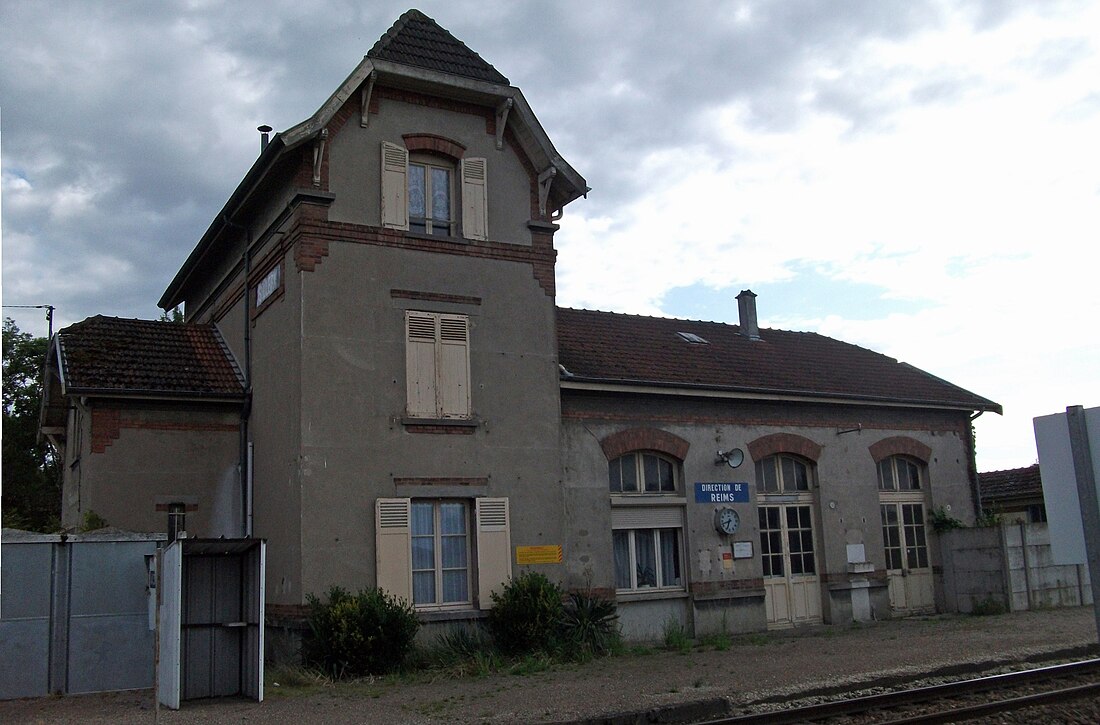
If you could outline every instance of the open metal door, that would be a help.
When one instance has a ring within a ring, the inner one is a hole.
[[[157,668],[157,698],[160,703],[172,709],[180,709],[181,665],[182,660],[181,641],[183,547],[180,539],[173,542],[160,553],[160,562],[157,568],[159,584],[157,588],[159,596],[159,646]]]
[[[246,613],[245,619],[248,624],[245,635],[244,654],[242,659],[241,694],[262,702],[264,693],[264,629],[266,541],[258,540],[258,545],[249,550],[245,556],[244,584]]]

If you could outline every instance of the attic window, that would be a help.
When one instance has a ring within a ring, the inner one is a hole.
[[[693,333],[688,332],[678,331],[676,334],[688,343],[697,344],[709,344],[709,341]]]

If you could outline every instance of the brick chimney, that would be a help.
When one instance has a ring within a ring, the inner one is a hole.
[[[750,290],[743,290],[737,296],[739,315],[739,321],[740,325],[739,334],[753,340],[761,340],[759,332],[757,317],[756,302],[755,302],[757,295]]]

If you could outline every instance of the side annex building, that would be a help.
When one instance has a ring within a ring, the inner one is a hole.
[[[401,16],[314,115],[265,141],[261,153],[168,285],[159,306],[185,306],[184,324],[93,316],[56,333],[48,357],[42,427],[64,461],[63,524],[74,527],[91,510],[119,528],[207,537],[247,535],[266,538],[268,617],[297,617],[309,593],[378,586],[412,601],[426,624],[477,619],[491,605],[490,592],[523,569],[541,571],[571,589],[591,588],[615,599],[627,639],[656,639],[670,619],[698,636],[726,627],[736,632],[943,610],[939,544],[929,522],[934,510],[972,524],[978,502],[971,420],[1001,406],[902,362],[822,335],[759,328],[754,293],[738,294],[739,325],[665,319],[556,307],[554,235],[565,208],[588,192],[584,178],[559,155],[521,93],[499,71],[418,10]]]

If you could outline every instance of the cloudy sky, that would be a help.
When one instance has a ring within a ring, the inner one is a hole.
[[[425,0],[418,6],[519,85],[561,154],[584,176],[594,191],[568,208],[559,233],[559,305],[735,322],[738,291],[756,291],[762,326],[815,331],[887,353],[1003,404],[1006,415],[985,414],[976,422],[980,471],[1030,465],[1036,458],[1030,419],[1075,405],[1100,406],[1100,299],[1095,280],[1100,221],[1100,3],[1061,1],[692,2]],[[167,283],[258,153],[258,124],[283,130],[312,114],[408,5],[391,1],[311,2],[306,0],[118,2],[0,2],[0,153],[2,157],[3,303],[56,305],[58,327],[97,314],[150,318]],[[23,329],[45,334],[41,311],[5,308]]]

